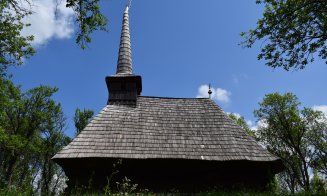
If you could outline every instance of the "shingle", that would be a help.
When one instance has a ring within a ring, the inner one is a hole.
[[[223,161],[232,160],[267,161],[274,161],[279,159],[260,146],[253,138],[249,136],[224,113],[221,108],[209,99],[187,98],[173,98],[151,97],[138,96],[136,107],[121,105],[107,105],[88,125],[68,146],[54,156],[54,159],[93,157],[118,158],[149,159],[163,158],[180,159],[189,159]]]

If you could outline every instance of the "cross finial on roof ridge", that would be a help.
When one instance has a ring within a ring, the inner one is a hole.
[[[209,99],[211,99],[212,90],[211,89],[211,84],[209,82],[209,88],[208,92],[209,96]]]

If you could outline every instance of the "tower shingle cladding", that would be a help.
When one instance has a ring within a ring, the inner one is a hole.
[[[132,74],[132,54],[130,38],[129,21],[128,7],[126,7],[123,17],[122,30],[121,32],[120,43],[118,58],[117,66],[117,70],[116,74],[120,75],[123,74]]]

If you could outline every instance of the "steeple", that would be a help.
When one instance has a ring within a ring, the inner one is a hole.
[[[129,23],[129,17],[130,1],[125,10],[123,16],[122,29],[121,33],[119,49],[117,66],[116,75],[106,76],[106,82],[109,92],[109,96],[107,104],[126,104],[131,105],[136,104],[137,96],[141,94],[142,88],[142,80],[141,76],[133,74],[132,69],[132,56],[130,36]]]
[[[130,39],[129,20],[129,5],[127,5],[123,16],[122,28],[120,40],[120,44],[118,58],[117,66],[117,70],[116,74],[132,74],[132,58],[131,43]]]

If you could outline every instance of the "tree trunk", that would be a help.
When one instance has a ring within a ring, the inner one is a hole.
[[[13,172],[18,159],[18,156],[15,156],[9,160],[7,170],[6,168],[5,180],[8,184],[7,183],[7,187],[9,190],[12,184]]]

